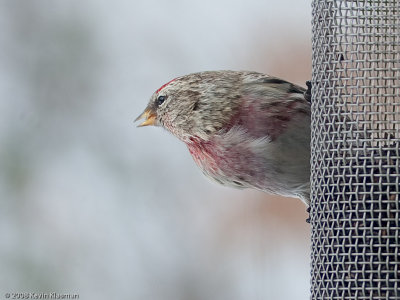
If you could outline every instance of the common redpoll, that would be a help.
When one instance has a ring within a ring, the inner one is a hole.
[[[305,89],[281,79],[256,72],[232,71],[211,71],[191,74],[174,79],[160,87],[152,96],[145,110],[136,120],[145,119],[139,126],[155,125],[163,127],[186,144],[193,158],[204,174],[222,184],[242,188],[254,188],[268,193],[300,198],[309,205],[310,191],[310,103],[306,100]]]

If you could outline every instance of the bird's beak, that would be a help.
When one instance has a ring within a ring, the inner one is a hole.
[[[155,125],[156,119],[156,114],[152,109],[148,108],[144,111],[144,112],[135,119],[135,122],[139,120],[144,119],[144,121],[136,127],[141,127],[146,126]]]

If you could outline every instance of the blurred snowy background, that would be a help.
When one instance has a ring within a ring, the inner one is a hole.
[[[269,196],[261,192],[235,190],[219,186],[206,179],[194,164],[185,146],[160,128],[136,128],[132,121],[143,109],[154,90],[174,77],[197,71],[226,69],[259,71],[281,77],[304,86],[311,73],[310,48],[311,10],[309,1],[287,0],[204,0],[200,1],[162,0],[135,1],[77,0],[2,0],[0,6],[0,298],[7,292],[43,292],[78,293],[81,299],[245,300],[254,299],[309,299],[309,234],[304,205],[297,200]]]

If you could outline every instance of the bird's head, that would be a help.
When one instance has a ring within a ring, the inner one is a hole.
[[[138,127],[151,125],[164,127],[174,135],[186,143],[190,142],[194,138],[199,138],[206,141],[216,132],[222,129],[235,113],[240,101],[240,77],[237,72],[222,71],[195,73],[173,79],[156,90],[152,96],[145,110],[136,120],[145,119]]]

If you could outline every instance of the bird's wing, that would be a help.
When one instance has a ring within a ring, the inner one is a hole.
[[[242,96],[243,94],[242,104],[240,108],[240,125],[247,129],[250,133],[256,137],[262,137],[267,135],[271,140],[275,140],[280,135],[289,127],[292,122],[299,122],[303,119],[309,123],[311,113],[310,108],[310,103],[306,100],[304,95],[306,89],[278,78],[270,77],[265,77],[243,85]]]

